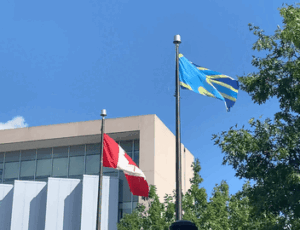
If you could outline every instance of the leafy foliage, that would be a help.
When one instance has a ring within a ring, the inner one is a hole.
[[[280,111],[274,115],[274,119],[256,120],[254,118],[249,121],[251,130],[233,128],[218,135],[213,135],[213,138],[224,154],[223,164],[232,165],[238,177],[253,181],[254,185],[247,187],[247,196],[253,207],[252,214],[259,218],[265,215],[271,217],[268,226],[274,226],[270,229],[283,229],[287,226],[291,229],[299,229],[300,213],[300,110],[300,61],[299,57],[300,39],[300,10],[297,5],[287,5],[279,10],[283,20],[283,30],[279,26],[273,35],[267,35],[258,27],[249,25],[250,30],[258,37],[252,48],[257,51],[263,51],[262,57],[253,57],[252,64],[258,71],[239,78],[243,90],[249,93],[255,103],[261,104],[273,97],[277,97],[280,104]]]
[[[166,195],[165,198],[165,202],[161,203],[157,194],[156,193],[156,186],[150,186],[149,198],[147,208],[144,205],[140,204],[137,207],[131,214],[127,214],[123,217],[118,225],[118,229],[121,230],[129,229],[138,230],[142,229],[147,230],[168,230],[171,223],[175,221],[174,215],[175,211],[175,205],[173,202],[173,197]]]
[[[209,229],[218,230],[235,229],[239,230],[258,229],[273,229],[268,227],[273,226],[277,219],[272,216],[266,215],[262,218],[258,219],[251,214],[253,209],[247,196],[245,194],[250,184],[246,184],[243,191],[229,197],[229,187],[225,181],[222,181],[220,185],[216,185],[213,191],[211,198],[207,202],[207,195],[205,189],[200,186],[203,180],[200,175],[201,166],[199,161],[197,158],[192,165],[194,174],[191,180],[191,187],[186,194],[183,195],[183,201],[182,206],[184,215],[182,219],[191,221],[195,223],[199,229]],[[136,230],[141,229],[148,230],[152,229],[165,230],[175,221],[175,205],[174,201],[175,193],[173,196],[167,195],[163,198],[165,202],[161,203],[158,198],[155,187],[151,186],[148,204],[148,208],[142,205],[139,205],[132,214],[125,215],[118,225],[119,230],[131,229]]]

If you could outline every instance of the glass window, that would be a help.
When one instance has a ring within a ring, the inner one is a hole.
[[[138,167],[139,165],[139,151],[135,151],[134,154],[134,156],[133,160],[137,165]]]
[[[83,156],[85,153],[85,145],[77,145],[73,146],[70,146],[70,151],[69,155],[72,156]]]
[[[82,175],[84,172],[84,156],[79,156],[75,157],[70,157],[69,174],[70,176],[77,175]]]
[[[105,176],[118,177],[118,170],[113,168],[103,167],[103,173]]]
[[[4,182],[2,183],[7,184],[14,184],[15,179],[4,179]]]
[[[2,181],[3,169],[4,154],[5,153],[0,153],[0,183],[4,182]]]
[[[52,157],[52,148],[45,148],[41,149],[37,149],[37,159],[51,159]]]
[[[118,170],[113,168],[105,167],[103,167],[103,172],[105,173],[106,172],[111,173],[118,172]]]
[[[20,177],[28,177],[32,176],[32,177],[34,176],[35,168],[35,161],[22,161],[21,164],[21,168]]]
[[[134,210],[137,206],[138,202],[133,202],[133,208]]]
[[[0,163],[0,183],[2,183],[3,167],[3,163]]]
[[[15,162],[17,161],[18,163],[20,155],[20,151],[14,151],[12,152],[6,152],[5,157],[5,162],[11,162],[15,161]]]
[[[120,188],[119,193],[120,191],[119,197],[119,201],[122,202],[130,202],[131,200],[131,194],[128,183],[124,174],[121,170],[120,173]]]
[[[67,157],[68,155],[68,146],[63,146],[65,147],[54,147],[53,150],[53,157],[56,158],[63,157]]]
[[[9,162],[5,163],[5,171],[4,178],[7,179],[17,179],[19,174],[19,162]]]
[[[4,153],[0,153],[0,162],[1,164],[4,160]]]
[[[53,176],[63,176],[67,177],[68,158],[55,158],[57,159],[53,159]]]
[[[48,177],[40,177],[35,179],[37,180],[35,181],[41,181],[48,182]]]
[[[95,174],[99,173],[100,159],[100,155],[90,155],[86,156],[86,173],[89,174]]]
[[[139,151],[139,140],[135,140],[134,143],[134,149],[135,151]]]
[[[33,150],[22,150],[21,153],[21,158],[22,162],[24,160],[35,160],[36,158],[36,151],[35,149]]]
[[[128,155],[132,152],[132,145],[133,141],[122,141],[121,140],[120,145]]]
[[[83,180],[83,175],[77,175],[75,176],[69,176],[69,178],[75,179],[79,179]]]
[[[36,177],[50,176],[51,174],[51,159],[39,159],[41,160],[37,160],[37,166]]]
[[[97,144],[88,144],[86,145],[87,149],[86,151],[88,152],[85,154],[89,155],[96,154],[100,154],[100,143],[95,143]]]
[[[119,218],[125,217],[124,216],[124,214],[130,214],[132,209],[132,206],[131,202],[122,202],[124,203],[119,203]]]

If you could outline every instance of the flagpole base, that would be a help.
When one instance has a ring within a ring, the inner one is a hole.
[[[197,226],[192,222],[185,220],[179,220],[171,224],[170,228],[168,229],[173,230],[198,230]]]

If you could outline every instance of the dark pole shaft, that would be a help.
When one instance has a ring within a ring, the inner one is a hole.
[[[174,41],[174,42],[176,49],[176,220],[181,220],[182,218],[182,197],[181,178],[181,143],[180,122],[180,92],[179,71],[179,52],[180,36],[176,34]]]
[[[97,213],[97,219],[96,228],[97,230],[101,230],[101,210],[102,192],[102,186],[103,168],[103,152],[104,128],[104,122],[105,118],[104,118],[106,114],[106,110],[104,115],[103,111],[101,115],[102,117],[101,135],[100,153],[100,162],[99,173],[99,177],[98,196]]]

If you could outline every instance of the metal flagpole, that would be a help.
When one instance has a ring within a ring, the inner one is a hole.
[[[180,35],[176,35],[175,34],[173,43],[175,44],[176,54],[176,72],[176,103],[176,220],[181,220],[182,218],[182,197],[181,178],[181,147],[180,120],[180,92],[179,71],[179,44],[181,43],[181,39]]]
[[[102,191],[102,186],[103,168],[103,151],[104,129],[104,122],[106,114],[106,110],[104,108],[101,112],[102,119],[101,134],[100,154],[100,160],[99,175],[99,179],[98,194],[98,198],[97,213],[97,217],[96,230],[101,230],[101,209]]]
[[[181,170],[181,144],[180,121],[180,92],[179,69],[179,44],[181,43],[181,39],[180,35],[176,35],[175,34],[173,43],[175,44],[176,52],[176,69],[175,73],[176,77],[176,128],[176,221],[170,225],[170,230],[183,230],[187,229],[192,230],[198,230],[198,229],[195,224],[189,221],[183,220],[182,219],[182,189],[181,182],[182,184],[181,175],[182,175]]]

